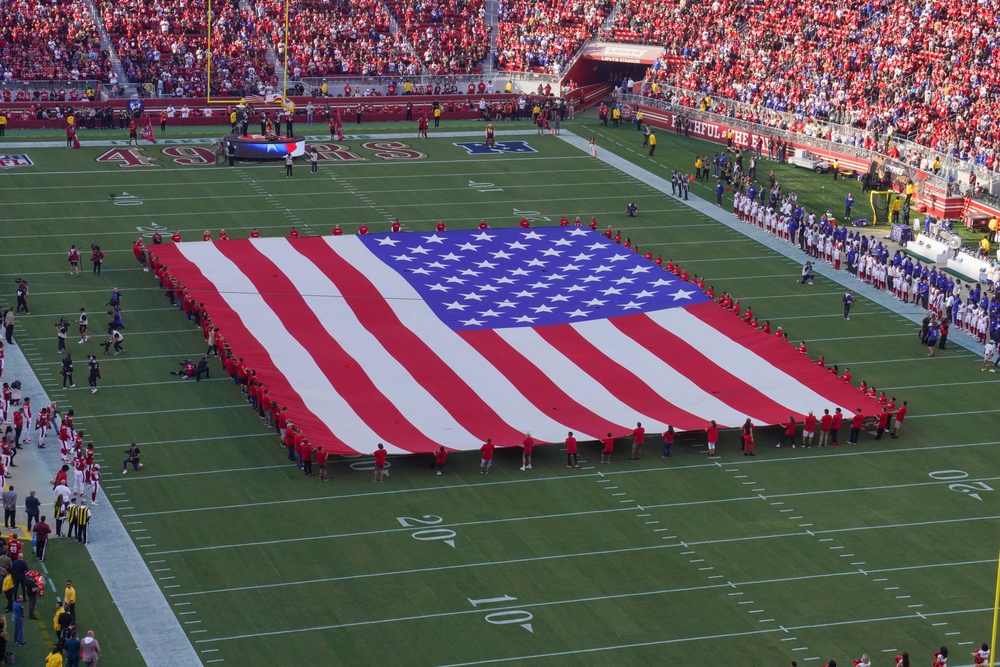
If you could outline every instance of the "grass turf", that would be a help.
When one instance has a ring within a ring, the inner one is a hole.
[[[726,655],[740,664],[813,664],[871,653],[881,665],[897,649],[919,657],[947,643],[961,665],[963,652],[989,638],[994,556],[996,460],[995,414],[984,400],[996,376],[976,373],[976,356],[958,348],[927,360],[911,323],[864,300],[849,323],[838,316],[840,287],[820,277],[810,288],[794,284],[800,266],[552,137],[514,136],[538,153],[479,157],[452,144],[478,139],[481,124],[446,124],[477,136],[402,142],[427,157],[411,161],[381,159],[359,141],[345,142],[363,161],[323,163],[316,177],[302,164],[288,181],[280,165],[222,167],[175,164],[163,145],[142,147],[153,166],[124,168],[94,159],[111,148],[26,148],[36,166],[7,173],[0,194],[5,209],[3,282],[24,275],[30,280],[32,315],[18,320],[19,336],[36,369],[58,373],[52,322],[85,306],[97,327],[113,285],[125,292],[126,356],[103,358],[104,382],[98,395],[42,381],[62,406],[75,408],[100,457],[114,471],[125,442],[139,441],[148,467],[139,475],[106,475],[104,488],[121,493],[122,520],[153,538],[143,557],[177,577],[163,593],[176,610],[197,612],[192,640],[204,659],[233,664],[483,664],[491,661],[560,664],[701,664],[707,655]],[[203,352],[203,340],[131,259],[130,242],[155,227],[199,240],[204,229],[283,236],[294,225],[307,234],[327,233],[338,222],[349,232],[362,222],[381,232],[398,216],[407,229],[428,230],[441,218],[451,227],[512,226],[525,213],[538,224],[554,224],[563,215],[598,220],[729,292],[828,361],[911,404],[902,438],[822,450],[771,449],[778,431],[759,431],[757,458],[738,457],[735,433],[723,435],[721,460],[707,460],[699,436],[681,435],[668,462],[652,443],[641,463],[626,463],[623,440],[611,466],[596,465],[597,445],[583,446],[584,468],[566,471],[558,447],[536,449],[534,470],[521,473],[517,449],[501,450],[492,475],[479,476],[476,453],[453,454],[440,478],[422,457],[392,458],[387,483],[372,485],[368,457],[339,459],[329,485],[302,478],[227,380],[183,384],[167,374],[181,359]],[[665,177],[675,168],[691,171],[695,154],[714,153],[713,145],[663,132],[655,160],[641,153],[634,128],[602,129],[587,115],[564,127]],[[91,569],[68,554],[53,557],[52,569],[85,579],[101,635],[114,641],[101,664],[137,665],[127,633]],[[777,166],[779,180],[811,208],[839,210],[851,183]],[[108,255],[102,277],[67,275],[65,250],[99,243]],[[96,336],[88,346],[71,346],[71,353],[97,352]],[[639,218],[624,217],[628,200],[639,204]],[[399,126],[363,127],[374,136]],[[691,194],[713,198],[710,188],[695,187]]]

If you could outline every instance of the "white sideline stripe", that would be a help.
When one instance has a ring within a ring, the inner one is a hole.
[[[134,542],[104,490],[100,490],[100,520],[92,524],[92,539],[86,546],[86,556],[91,559],[148,667],[173,667],[177,665],[201,665],[200,660]],[[48,476],[44,471],[57,469],[60,464],[58,448],[50,447],[44,450],[31,447],[22,455],[29,458],[21,463],[22,483],[42,489]],[[24,357],[20,346],[7,348],[6,369],[9,377],[18,377],[24,385],[24,393],[38,398],[40,406],[51,401]]]
[[[234,312],[238,314],[247,330],[268,350],[281,350],[282,354],[271,357],[275,366],[291,383],[293,378],[299,381],[292,387],[298,390],[304,405],[314,414],[336,414],[338,425],[349,424],[350,430],[363,440],[370,442],[381,442],[381,438],[357,417],[344,398],[333,388],[308,351],[295,339],[257,291],[255,286],[230,259],[225,256],[211,243],[180,244],[182,254],[199,268]],[[338,439],[327,421],[320,420],[332,438]],[[390,453],[404,453],[401,449],[387,443],[386,448]]]
[[[431,310],[415,289],[390,267],[367,251],[352,254],[352,262],[378,290],[382,294],[397,297],[387,299],[386,303],[405,327],[417,334],[423,342],[479,396],[488,397],[488,404],[504,422],[519,430],[523,424],[530,423],[534,434],[542,440],[556,442],[561,440],[569,427],[553,419],[528,400],[495,366],[489,363],[460,336],[456,336]],[[409,394],[396,405],[401,409],[412,401],[413,394]],[[440,433],[436,426],[433,431],[419,426],[423,433]],[[386,380],[391,385],[399,380],[391,376]],[[336,248],[331,239],[327,240],[329,247]],[[418,424],[422,420],[411,419],[411,423]],[[355,237],[355,244],[364,247]]]

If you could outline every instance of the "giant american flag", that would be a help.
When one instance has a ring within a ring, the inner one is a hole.
[[[672,425],[677,431],[700,430],[712,420],[734,427],[749,417],[757,424],[774,424],[827,408],[874,410],[856,389],[806,359],[784,341],[757,331],[712,302],[700,289],[602,235],[581,227],[448,231],[183,243],[156,248],[162,263],[208,311],[237,357],[244,357],[279,405],[285,406],[313,445],[335,453],[370,452],[380,441],[394,453],[476,449],[487,437],[501,445],[518,445],[528,431],[539,441],[558,442],[571,430],[581,439],[627,434],[641,421],[648,432]]]

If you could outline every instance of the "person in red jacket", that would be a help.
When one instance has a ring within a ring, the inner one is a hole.
[[[612,454],[614,449],[614,438],[611,433],[608,433],[606,437],[602,440],[603,448],[601,454],[601,463],[610,463]]]
[[[391,224],[391,232],[396,233],[401,232],[401,224],[397,217],[397,219],[393,220]]]
[[[839,446],[839,430],[841,429],[843,420],[843,414],[841,408],[837,407],[832,418],[830,430],[830,445]]]
[[[852,419],[851,429],[848,444],[854,445],[858,444],[858,440],[863,424],[864,419],[861,408],[858,408]]]
[[[312,468],[313,450],[311,445],[308,439],[303,439],[300,447],[301,451],[302,465],[302,470],[306,476],[313,476]]]
[[[489,474],[490,468],[492,464],[495,446],[492,442],[491,438],[487,438],[486,442],[480,447],[481,455],[480,474]]]
[[[779,448],[783,445],[787,439],[789,441],[794,449],[795,443],[794,437],[797,424],[794,416],[790,416],[789,420],[786,424],[782,438],[774,447]]]
[[[386,463],[386,459],[387,453],[382,443],[379,443],[375,452],[374,453],[374,466],[373,481],[378,482],[383,482],[384,478]]]
[[[903,401],[901,406],[896,413],[895,418],[895,422],[893,432],[890,437],[896,439],[907,412],[907,402]]]
[[[447,458],[448,453],[443,446],[441,446],[435,456],[436,475],[443,475],[443,468]]]
[[[812,445],[814,434],[816,429],[817,419],[812,411],[809,412],[804,421],[804,428],[802,438],[802,443],[803,447],[811,447]]]
[[[718,439],[718,429],[715,420],[711,420],[710,424],[706,430],[708,453],[710,457],[715,456]]]
[[[570,431],[565,441],[567,461],[566,468],[574,467],[579,467],[578,456],[578,450],[577,441],[572,431]]]
[[[441,220],[439,220],[435,228],[437,232],[442,232],[446,231],[446,227],[445,223]]]
[[[641,459],[642,447],[644,443],[644,439],[645,429],[642,427],[641,422],[637,422],[637,426],[631,434],[633,441],[631,455],[628,461],[638,461]]]
[[[358,230],[358,234],[361,235],[367,235],[370,231],[368,226],[364,223],[361,223]]]
[[[672,446],[675,436],[675,432],[672,426],[668,425],[666,430],[663,434],[663,449],[662,458],[667,459],[670,457]]]
[[[888,408],[884,406],[878,418],[878,428],[875,440],[881,440],[884,433],[887,429],[890,415]]]

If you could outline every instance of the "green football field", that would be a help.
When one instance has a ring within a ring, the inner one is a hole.
[[[209,143],[218,132],[170,130],[158,143],[131,150],[94,130],[81,135],[83,150],[65,150],[57,134],[8,132],[5,142],[38,142],[2,151],[29,155],[34,164],[0,174],[0,286],[9,306],[17,276],[30,280],[32,315],[18,319],[17,339],[50,396],[75,412],[106,466],[105,489],[204,664],[257,665],[703,664],[723,660],[737,665],[846,664],[867,651],[878,666],[907,649],[919,665],[946,644],[954,665],[971,664],[971,649],[990,639],[997,549],[997,410],[990,399],[998,376],[979,372],[979,356],[956,345],[929,360],[911,321],[863,298],[850,322],[839,314],[842,286],[819,276],[812,288],[796,284],[800,265],[555,137],[509,133],[528,125],[500,125],[498,139],[523,141],[536,152],[482,156],[454,144],[481,140],[481,123],[447,124],[442,130],[466,135],[417,141],[409,126],[347,126],[369,134],[327,147],[317,175],[300,159],[290,180],[279,164],[215,166]],[[216,364],[211,381],[185,384],[169,374],[182,360],[205,352],[201,333],[165,300],[152,275],[138,270],[130,249],[136,237],[179,230],[186,241],[200,240],[203,231],[285,236],[293,226],[306,235],[328,234],[336,222],[350,234],[363,222],[379,233],[397,216],[407,230],[431,230],[440,219],[450,228],[514,226],[523,215],[536,225],[555,224],[562,215],[612,226],[641,247],[674,260],[810,346],[808,350],[910,405],[900,439],[876,442],[866,433],[857,447],[774,449],[778,430],[758,430],[758,456],[740,456],[735,432],[723,434],[719,459],[707,458],[703,434],[681,435],[669,460],[660,458],[655,437],[641,463],[628,463],[624,438],[611,465],[597,466],[597,444],[584,444],[582,468],[566,470],[558,445],[537,449],[533,470],[521,472],[518,448],[499,450],[493,475],[478,475],[478,453],[452,454],[440,478],[425,457],[393,457],[385,484],[372,485],[370,457],[337,458],[329,485],[301,475]],[[69,351],[101,355],[104,379],[99,393],[60,387],[53,323],[86,307],[99,328],[112,287],[123,290],[127,354],[105,358],[95,339]],[[603,129],[585,116],[563,127],[663,178],[676,167],[691,172],[695,153],[712,155],[715,146],[663,132],[655,159],[645,156],[633,128]],[[72,573],[88,590],[85,610],[108,640],[102,666],[142,664],[95,566],[68,548],[47,563],[56,582]],[[851,184],[777,166],[778,178],[811,207],[838,211]],[[102,275],[69,276],[65,251],[97,243],[107,253]],[[45,622],[28,628],[27,664],[39,663],[51,634],[51,597],[40,610]],[[141,444],[146,469],[120,476],[121,453],[131,440]],[[640,207],[637,219],[623,215],[629,200]],[[691,193],[715,200],[708,186]]]

